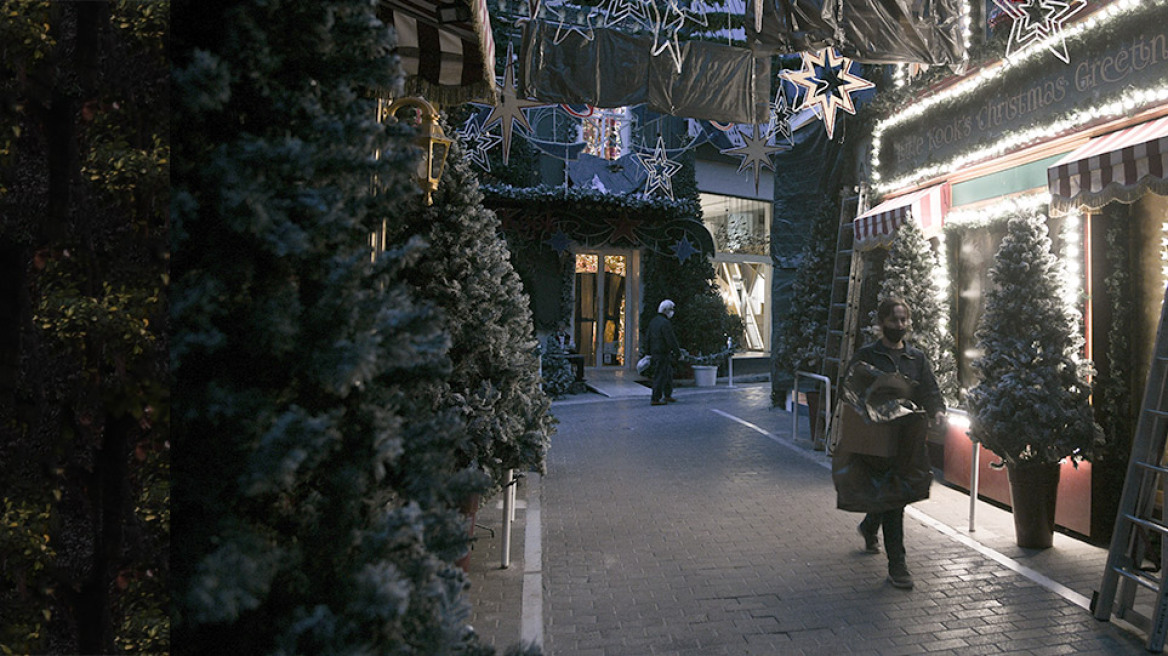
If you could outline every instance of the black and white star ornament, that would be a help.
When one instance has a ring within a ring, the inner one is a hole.
[[[743,143],[737,147],[719,151],[723,154],[738,156],[742,158],[738,173],[742,172],[749,166],[753,166],[755,190],[757,194],[760,178],[760,169],[763,167],[774,170],[774,165],[770,158],[771,153],[788,150],[784,147],[769,145],[770,138],[768,134],[758,126],[750,126],[750,132],[748,136],[744,125],[738,132],[739,136]]]
[[[1024,48],[1028,45],[1045,41],[1050,52],[1066,64],[1070,63],[1062,26],[1074,15],[1086,7],[1087,0],[993,0],[995,4],[1012,18],[1011,31],[1007,48],[1007,56],[1011,55],[1015,48]]]
[[[790,71],[782,74],[785,79],[805,90],[804,99],[799,109],[812,109],[824,123],[829,139],[833,138],[836,119],[839,109],[855,116],[856,110],[851,93],[875,87],[872,82],[851,73],[852,59],[842,56],[833,48],[824,48],[815,53],[802,52],[802,68],[798,71]]]
[[[786,95],[780,82],[774,101],[768,105],[770,118],[767,133],[767,138],[774,138],[777,142],[781,136],[790,146],[794,146],[793,132],[791,127],[790,120],[795,111],[791,103],[787,101]]]
[[[482,122],[473,115],[456,134],[464,146],[464,155],[468,161],[485,171],[490,172],[491,170],[488,151],[502,141],[501,137],[483,128]]]
[[[668,158],[663,137],[658,136],[657,143],[652,155],[648,156],[641,153],[636,153],[636,157],[646,171],[648,176],[645,189],[643,193],[643,198],[650,198],[655,191],[659,190],[663,192],[672,200],[674,199],[671,179],[681,168],[681,164]]]

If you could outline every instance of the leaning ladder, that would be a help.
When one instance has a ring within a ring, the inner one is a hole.
[[[1165,584],[1164,572],[1168,564],[1168,527],[1162,507],[1156,518],[1156,499],[1168,472],[1165,466],[1166,444],[1168,440],[1168,288],[1167,288],[1142,407],[1138,420],[1106,568],[1098,591],[1092,603],[1093,615],[1100,620],[1109,620],[1113,611],[1117,618],[1126,619],[1130,614],[1137,624],[1147,625],[1147,651],[1162,652],[1168,633],[1168,588]],[[1137,585],[1153,591],[1156,597],[1151,617],[1141,617],[1132,611]],[[1160,568],[1156,573],[1141,568],[1152,535],[1159,535],[1161,547]]]
[[[854,352],[859,320],[859,305],[862,283],[862,259],[854,250],[854,219],[867,210],[867,190],[865,185],[861,185],[858,194],[845,198],[841,204],[841,211],[828,317],[828,328],[821,374],[827,377],[835,388],[839,388],[844,367]],[[826,436],[828,446],[835,443],[839,426],[837,402],[836,408],[832,408],[831,433]]]

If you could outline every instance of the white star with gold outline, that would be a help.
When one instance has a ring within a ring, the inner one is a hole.
[[[755,187],[757,193],[760,179],[760,167],[765,167],[773,171],[774,166],[770,158],[771,153],[787,150],[787,148],[768,145],[769,136],[757,126],[750,126],[752,133],[748,136],[744,128],[738,131],[743,144],[731,149],[720,150],[722,154],[738,156],[743,157],[737,173],[741,173],[748,166],[753,166]],[[764,132],[760,137],[759,132]]]
[[[514,122],[518,123],[526,132],[530,133],[532,129],[523,111],[526,108],[547,106],[545,104],[520,98],[517,93],[514,82],[514,63],[513,48],[509,43],[506,57],[507,61],[505,69],[504,81],[498,92],[498,104],[494,105],[490,114],[482,123],[482,129],[488,129],[496,123],[501,123],[502,128],[503,164],[508,164]]]
[[[811,108],[824,123],[829,139],[833,138],[837,113],[840,109],[855,116],[856,112],[851,93],[875,87],[873,83],[850,72],[852,60],[837,53],[834,48],[825,48],[814,54],[807,52],[802,53],[802,70],[795,72],[787,72],[782,74],[787,80],[805,89],[805,96],[800,109]]]
[[[1007,50],[1007,57],[1011,54],[1015,46],[1024,47],[1031,42],[1040,42],[1048,38],[1053,38],[1048,45],[1049,51],[1066,64],[1070,63],[1063,34],[1063,24],[1072,16],[1087,6],[1087,0],[1027,0],[1017,3],[1006,0],[993,0],[993,2],[1013,19]]]
[[[672,176],[681,169],[681,164],[668,158],[663,137],[659,136],[652,156],[647,156],[640,153],[634,154],[648,174],[648,178],[645,190],[642,194],[644,198],[649,198],[655,190],[662,189],[670,199],[674,199],[671,181]]]

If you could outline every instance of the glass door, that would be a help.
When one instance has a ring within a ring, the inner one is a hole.
[[[586,366],[607,367],[623,367],[626,362],[626,341],[628,294],[627,282],[629,258],[626,254],[595,251],[576,253],[574,339]]]

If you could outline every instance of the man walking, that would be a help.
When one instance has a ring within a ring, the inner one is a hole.
[[[655,406],[675,402],[672,393],[673,359],[681,354],[671,321],[675,311],[675,303],[667,298],[659,304],[658,313],[650,322],[648,327],[646,351],[651,357],[651,362],[654,369],[651,405]]]

